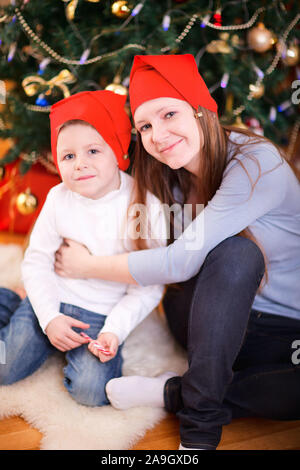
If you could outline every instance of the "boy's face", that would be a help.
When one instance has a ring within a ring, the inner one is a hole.
[[[107,144],[99,133],[91,126],[78,123],[79,124],[71,124],[61,130],[58,136],[57,143],[57,160],[59,169],[63,182],[70,190],[88,198],[95,199],[99,199],[109,192],[119,188],[120,184],[119,170],[116,157],[111,147]]]

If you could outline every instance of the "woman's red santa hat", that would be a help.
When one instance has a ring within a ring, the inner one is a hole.
[[[56,148],[57,146],[57,139],[61,126],[68,121],[73,120],[82,120],[92,125],[98,132],[114,152],[118,162],[119,168],[124,171],[129,167],[129,159],[127,153],[131,138],[131,125],[130,120],[124,108],[126,97],[107,90],[102,90],[98,91],[86,91],[75,94],[56,103],[51,107],[50,116],[51,138],[51,147],[54,163],[58,169]]]
[[[130,75],[130,104],[133,117],[136,110],[143,102],[162,97],[168,97],[175,98],[186,101],[197,111],[199,105],[211,111],[217,113],[217,104],[211,96],[207,87],[198,70],[194,57],[190,54],[182,55],[141,55],[135,56]]]

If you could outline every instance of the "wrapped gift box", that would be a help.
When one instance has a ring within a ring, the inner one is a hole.
[[[27,234],[31,229],[42,208],[48,192],[52,187],[61,181],[59,176],[50,172],[40,163],[35,163],[25,175],[20,175],[18,168],[18,163],[15,162],[5,166],[5,171],[4,176],[0,182],[0,230],[18,233]],[[36,206],[31,213],[23,214],[18,208],[18,196],[26,191],[36,197]]]

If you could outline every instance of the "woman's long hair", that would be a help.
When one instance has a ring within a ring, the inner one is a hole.
[[[232,153],[229,161],[236,159],[248,176],[253,190],[261,174],[259,162],[256,157],[249,155],[249,146],[262,142],[271,142],[263,136],[257,135],[246,129],[241,129],[234,126],[226,126],[221,124],[215,113],[199,106],[197,111],[202,113],[199,122],[203,133],[204,145],[202,151],[198,178],[183,168],[175,170],[160,162],[146,152],[142,144],[141,137],[137,134],[132,171],[135,180],[134,203],[145,204],[147,191],[151,192],[169,207],[178,202],[174,196],[174,188],[178,187],[183,196],[182,204],[186,204],[192,187],[196,191],[197,203],[206,206],[213,197],[221,184],[224,171],[228,163],[228,148],[230,141],[230,132],[234,131],[249,137],[245,142],[241,143],[232,142]],[[247,146],[247,157],[255,161],[259,171],[257,180],[253,182],[241,160],[235,157],[243,152],[244,146]],[[267,282],[267,261],[264,251],[247,226],[238,235],[251,239],[259,246],[265,258],[266,272],[263,280]],[[170,214],[171,235],[168,241],[168,245],[174,241],[174,217]],[[144,240],[140,240],[139,249],[145,248]],[[283,152],[276,146],[282,158]]]

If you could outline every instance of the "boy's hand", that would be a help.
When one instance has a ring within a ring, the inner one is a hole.
[[[119,340],[117,336],[113,333],[106,332],[108,333],[102,333],[98,336],[97,340],[90,342],[88,349],[97,357],[98,357],[101,362],[106,362],[112,359],[116,355],[118,348],[119,344]],[[96,341],[103,349],[111,351],[109,355],[102,352],[95,347],[95,343]]]
[[[75,327],[84,329],[89,328],[89,325],[73,318],[69,316],[63,314],[56,317],[50,321],[45,330],[50,342],[54,346],[59,350],[63,352],[73,349],[89,342],[79,334],[74,331],[71,327]]]

